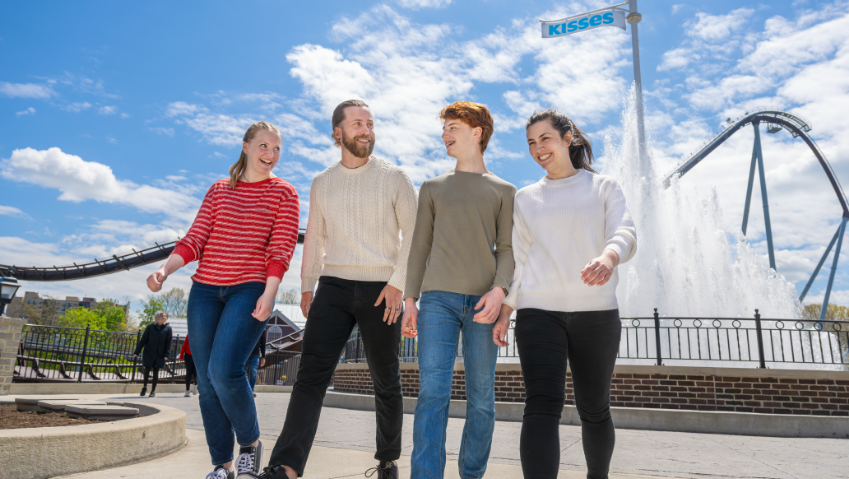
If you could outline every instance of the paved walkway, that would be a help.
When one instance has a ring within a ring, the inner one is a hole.
[[[849,440],[833,439],[779,438],[626,430],[617,430],[617,443],[611,469],[611,478],[754,478],[785,479],[849,477]],[[305,478],[357,477],[371,466],[375,433],[374,412],[324,408]],[[173,454],[139,465],[74,476],[97,478],[149,478],[152,471],[160,478],[204,477],[201,473],[209,468],[197,397],[186,398],[176,394],[160,394],[153,399],[130,396],[111,396],[117,398],[147,401],[182,409],[187,412],[188,446]],[[518,447],[520,423],[497,422],[489,467],[486,477],[490,479],[521,477]],[[259,393],[257,400],[263,440],[269,453],[284,422],[290,394]],[[561,478],[585,478],[585,466],[580,439],[580,426],[561,426]],[[446,468],[446,478],[458,478],[456,461],[464,420],[451,418],[449,422],[447,448],[449,463]],[[403,477],[409,477],[409,455],[412,450],[412,415],[404,415],[403,455],[400,462]]]

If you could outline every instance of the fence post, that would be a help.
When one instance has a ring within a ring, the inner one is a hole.
[[[758,309],[755,309],[755,323],[756,327],[758,348],[759,358],[759,368],[766,369],[762,332],[761,319]]]
[[[137,363],[138,359],[134,354],[133,361],[133,370],[131,378],[130,383],[135,383],[135,377],[137,370]],[[136,345],[137,345],[140,340],[141,333],[141,329],[140,327],[137,331]],[[134,345],[134,350],[135,351],[135,347]]]
[[[172,373],[171,384],[175,383],[176,373],[176,363],[177,349],[177,345],[181,336],[177,335],[176,342],[172,342],[171,352],[172,368],[171,367]]]
[[[661,352],[660,333],[660,325],[659,316],[657,308],[654,308],[654,324],[655,328],[656,348],[656,364],[660,367],[662,364]]]
[[[86,356],[89,337],[90,331],[90,324],[87,324],[85,335],[83,348],[82,353],[80,359],[78,380],[77,383],[82,382],[82,377],[84,372],[85,360],[85,356]]]

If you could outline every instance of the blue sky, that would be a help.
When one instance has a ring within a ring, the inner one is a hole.
[[[339,101],[358,96],[370,103],[377,120],[377,154],[404,166],[417,184],[452,167],[440,144],[437,113],[444,104],[463,99],[487,103],[496,118],[496,134],[486,156],[492,171],[520,187],[540,178],[541,171],[526,154],[522,123],[534,108],[555,106],[571,115],[593,138],[604,166],[604,135],[616,137],[632,76],[630,34],[610,27],[559,39],[540,39],[538,19],[555,19],[608,5],[604,2],[576,2],[484,0],[387,0],[383,2],[290,2],[270,1],[230,2],[56,3],[6,2],[0,8],[0,264],[50,265],[86,261],[173,239],[186,230],[209,183],[223,176],[238,154],[243,129],[254,120],[271,120],[285,132],[285,150],[276,173],[297,186],[307,212],[311,177],[339,158],[328,137],[330,112]],[[849,104],[849,11],[847,2],[641,1],[640,41],[649,135],[658,170],[667,171],[720,128],[720,122],[761,104],[795,111],[812,123],[812,134],[841,178],[849,178],[849,118],[841,114]],[[779,272],[801,290],[841,217],[836,200],[814,158],[801,142],[784,133],[763,137]],[[730,236],[740,227],[752,133],[740,133],[681,181],[684,186],[718,196]],[[150,267],[97,279],[64,283],[28,284],[23,288],[52,294],[141,299]],[[757,252],[765,254],[760,201],[754,200],[748,239]],[[842,257],[832,301],[849,305],[849,257]],[[283,287],[297,287],[300,252]],[[173,286],[189,287],[188,270],[170,279]],[[821,299],[825,281],[820,279],[807,299]]]

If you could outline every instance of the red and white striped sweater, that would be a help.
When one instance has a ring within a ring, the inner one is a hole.
[[[253,183],[239,181],[235,189],[229,188],[229,179],[219,180],[211,186],[187,235],[178,241],[172,254],[179,254],[187,264],[195,260],[199,261],[197,272],[191,277],[196,282],[217,286],[229,286],[249,282],[266,282],[266,278],[274,276],[280,278],[288,269],[297,242],[299,223],[299,200],[295,188],[284,180],[276,177]]]

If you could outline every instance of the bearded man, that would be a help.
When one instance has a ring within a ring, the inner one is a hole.
[[[397,460],[400,456],[403,407],[399,360],[400,326],[398,319],[402,311],[402,291],[406,283],[406,271],[417,211],[417,194],[410,179],[400,167],[371,155],[375,144],[374,120],[368,105],[359,100],[350,100],[337,105],[332,117],[333,139],[341,151],[341,160],[316,176],[311,186],[309,216],[303,251],[301,308],[307,319],[298,376],[291,395],[284,427],[273,450],[268,466],[259,477],[266,479],[295,479],[303,474],[319,421],[324,396],[342,352],[355,325],[359,328],[375,392],[377,437],[375,458],[380,462],[373,470],[379,479],[398,479]]]

